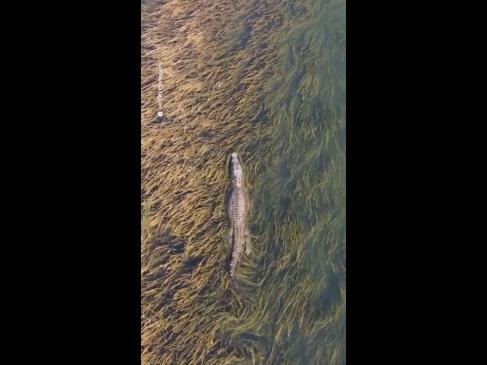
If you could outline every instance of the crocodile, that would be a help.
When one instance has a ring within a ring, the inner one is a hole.
[[[232,153],[230,156],[229,168],[230,172],[230,184],[228,190],[227,201],[226,205],[228,218],[230,223],[229,242],[232,248],[232,252],[230,264],[230,275],[236,285],[235,279],[236,271],[244,250],[247,255],[251,253],[250,236],[248,229],[248,223],[250,211],[250,200],[246,189],[243,171],[237,153]]]

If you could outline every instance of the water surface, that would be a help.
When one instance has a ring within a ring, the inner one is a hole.
[[[319,1],[289,3],[289,30],[279,43],[280,65],[276,77],[270,82],[266,99],[271,127],[265,147],[257,154],[262,162],[249,161],[249,165],[257,165],[251,177],[253,196],[255,200],[255,213],[251,226],[262,250],[257,266],[263,269],[256,280],[260,283],[256,295],[258,303],[252,323],[246,330],[257,333],[266,339],[267,362],[274,364],[345,364],[345,231],[345,121],[346,117],[345,92],[345,1]],[[256,145],[249,143],[249,149]]]

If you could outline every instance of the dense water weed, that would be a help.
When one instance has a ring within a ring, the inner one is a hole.
[[[306,0],[286,1],[201,1],[176,0],[142,2],[142,220],[141,272],[142,294],[142,363],[149,364],[345,364],[345,118],[345,1]],[[224,208],[225,192],[228,182],[227,157],[234,149],[241,155],[253,204],[251,226],[253,253],[241,263],[239,278],[250,301],[233,292],[228,273],[227,221]],[[162,106],[165,118],[164,124],[152,122]]]

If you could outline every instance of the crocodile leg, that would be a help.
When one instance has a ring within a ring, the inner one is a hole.
[[[250,254],[252,250],[251,243],[251,237],[250,232],[247,231],[245,236],[246,246],[246,254],[248,255]]]

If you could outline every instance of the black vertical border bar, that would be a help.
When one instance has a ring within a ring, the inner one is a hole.
[[[137,229],[133,239],[136,244],[134,245],[135,269],[135,274],[134,278],[135,284],[135,327],[134,335],[136,336],[135,341],[134,364],[141,364],[141,273],[141,249],[140,245],[141,229],[141,139],[141,2],[138,2],[137,11],[134,12],[136,18],[132,25],[136,28],[131,30],[136,34],[134,41],[134,45],[136,50],[133,54],[135,67],[133,69],[134,81],[133,79],[135,97],[134,104],[136,106],[133,112],[133,120],[135,124],[134,141],[136,151],[135,156],[136,175],[134,177],[136,188],[136,199],[135,197],[136,206],[133,211],[135,216]]]
[[[132,364],[141,364],[141,274],[141,252],[140,248],[141,226],[141,101],[141,0],[138,1],[129,1],[125,8],[123,24],[125,28],[118,30],[124,35],[120,37],[120,46],[126,59],[124,64],[125,72],[120,71],[119,78],[126,78],[124,82],[128,85],[122,107],[126,115],[124,122],[128,124],[125,142],[126,147],[123,152],[127,153],[121,161],[128,182],[128,190],[127,211],[125,215],[127,219],[126,225],[133,228],[122,228],[128,232],[125,239],[127,247],[127,253],[124,257],[125,261],[124,266],[128,268],[125,282],[120,283],[121,287],[127,300],[127,305],[125,311],[127,325],[126,329],[127,333],[127,357],[121,359],[123,363]]]
[[[133,256],[135,259],[135,274],[133,277],[135,284],[135,291],[134,305],[136,309],[134,312],[135,322],[133,335],[136,337],[134,341],[135,347],[133,364],[141,364],[141,273],[141,249],[140,245],[141,229],[141,133],[141,2],[142,0],[137,3],[137,10],[133,13],[136,18],[132,23],[133,25],[132,31],[135,35],[134,40],[133,65],[134,63],[131,84],[133,84],[134,96],[133,104],[135,107],[132,114],[134,126],[133,141],[135,147],[134,160],[133,162],[136,167],[136,173],[134,177],[135,191],[135,199],[136,207],[132,210],[134,213],[135,224],[137,228],[134,235],[133,240],[136,243],[133,248]]]

